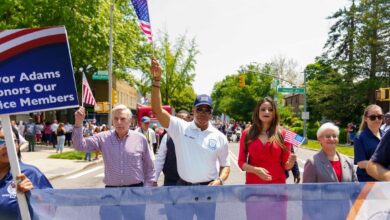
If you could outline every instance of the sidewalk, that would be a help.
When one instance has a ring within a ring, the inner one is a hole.
[[[81,160],[52,159],[48,158],[51,154],[56,154],[56,150],[51,145],[47,146],[43,145],[35,145],[35,152],[28,152],[24,148],[21,153],[23,162],[29,164],[33,165],[39,168],[45,175],[49,180],[52,180],[59,177],[73,174],[92,166],[99,164],[103,162],[101,155],[98,160],[87,161]],[[73,149],[67,146],[64,148],[64,152],[69,151],[73,151]]]

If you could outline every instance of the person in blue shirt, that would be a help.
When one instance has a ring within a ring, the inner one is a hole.
[[[368,164],[367,170],[368,174],[375,178],[376,179],[382,181],[390,181],[390,132],[386,132],[372,157],[371,158]]]
[[[358,165],[357,172],[356,172],[359,182],[378,181],[366,173],[366,169],[368,162],[375,151],[383,135],[380,129],[383,119],[383,112],[380,106],[372,104],[372,105],[367,106],[362,117],[362,121],[360,127],[358,136],[356,136],[354,143],[354,163]]]
[[[17,185],[13,180],[13,176],[10,170],[10,162],[8,157],[6,145],[3,132],[4,131],[0,130],[0,219],[19,219],[21,218],[17,201],[16,194],[17,190],[19,192],[27,193],[34,188],[42,189],[49,188],[53,188],[49,181],[39,169],[33,166],[24,163],[20,161],[21,155],[19,145],[19,137],[18,133],[14,131],[14,136],[15,144],[17,152],[19,159],[20,168],[22,174],[17,177],[18,181]],[[32,214],[32,210],[30,210],[30,215]]]

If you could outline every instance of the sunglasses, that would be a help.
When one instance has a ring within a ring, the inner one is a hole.
[[[369,115],[371,116],[367,116],[371,121],[375,121],[376,119],[381,120],[383,120],[383,115]]]
[[[6,147],[6,143],[5,139],[0,138],[0,148]],[[18,144],[17,140],[14,140],[15,144]]]
[[[207,108],[196,108],[196,112],[200,114],[200,113],[211,114],[211,109]]]

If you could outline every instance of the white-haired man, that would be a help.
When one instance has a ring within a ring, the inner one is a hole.
[[[130,126],[132,118],[132,112],[124,105],[118,105],[112,109],[112,119],[114,130],[110,130],[102,132],[87,138],[83,138],[82,125],[85,115],[85,111],[83,107],[75,112],[75,124],[72,135],[72,141],[75,149],[87,152],[98,150],[102,152],[105,169],[104,170],[105,175],[103,181],[107,187],[130,187],[153,186],[154,166],[149,151],[147,140],[141,133],[131,130]],[[143,219],[140,215],[144,215],[145,208],[144,204],[139,206],[124,207],[102,207],[100,211],[102,219],[120,219],[123,217],[137,216]]]

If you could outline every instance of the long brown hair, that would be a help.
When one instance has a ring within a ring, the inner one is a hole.
[[[368,112],[371,110],[376,109],[380,109],[383,114],[382,108],[380,106],[373,104],[371,104],[366,107],[362,116],[362,120],[359,128],[359,132],[363,131],[367,126],[367,121],[366,123],[365,117],[368,116]]]
[[[256,106],[252,115],[252,125],[249,129],[245,138],[245,152],[247,155],[248,151],[248,145],[253,141],[257,140],[257,139],[261,132],[263,128],[263,125],[259,117],[260,107],[263,103],[267,102],[270,103],[273,109],[273,119],[270,128],[268,132],[268,138],[272,141],[270,142],[275,142],[279,144],[282,150],[282,151],[286,151],[286,147],[284,144],[284,139],[282,135],[279,127],[280,117],[278,113],[276,105],[272,99],[272,98],[268,97],[264,97],[257,102]]]

